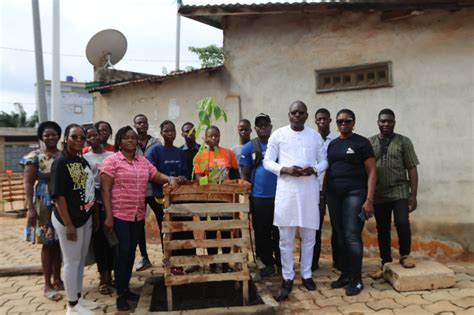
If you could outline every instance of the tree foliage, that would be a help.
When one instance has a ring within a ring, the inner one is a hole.
[[[190,51],[197,54],[203,68],[208,67],[212,67],[216,66],[223,65],[224,61],[224,49],[213,44],[208,46],[199,48],[200,47],[195,47],[191,46],[187,49]]]
[[[23,107],[22,103],[13,103],[17,111],[13,112],[7,113],[3,111],[0,112],[0,127],[35,127],[38,122],[38,114],[36,110],[33,115],[27,118],[27,114]]]

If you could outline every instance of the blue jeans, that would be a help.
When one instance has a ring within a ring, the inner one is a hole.
[[[118,248],[118,254],[115,260],[115,266],[114,271],[116,286],[117,296],[120,296],[129,290],[129,285],[133,267],[135,258],[135,253],[139,238],[144,231],[144,224],[145,220],[137,221],[127,221],[116,218],[114,218],[114,230],[119,241]]]
[[[362,232],[364,224],[358,216],[362,209],[362,206],[367,196],[367,189],[358,189],[342,193],[337,191],[328,190],[327,197],[327,201],[332,227],[337,236],[337,250],[338,260],[342,274],[357,280],[361,279],[361,275],[363,252]]]
[[[391,202],[383,203],[374,205],[375,209],[375,217],[377,225],[377,230],[380,255],[383,264],[388,262],[392,262],[391,251],[391,221],[392,213],[393,211],[394,220],[399,240],[399,250],[400,256],[409,255],[411,246],[411,234],[409,218],[408,199],[401,199]]]

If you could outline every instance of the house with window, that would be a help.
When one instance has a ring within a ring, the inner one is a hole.
[[[356,132],[367,137],[378,133],[377,114],[382,108],[391,108],[397,116],[396,132],[409,136],[413,142],[420,160],[419,175],[418,209],[412,214],[413,250],[431,254],[455,256],[474,253],[474,225],[473,112],[474,0],[348,0],[342,1],[328,0],[309,3],[230,4],[226,5],[181,6],[178,13],[184,16],[223,30],[225,61],[224,66],[168,75],[116,82],[103,82],[90,90],[94,95],[94,120],[106,118],[115,126],[130,124],[133,116],[139,112],[148,115],[155,129],[163,119],[173,119],[178,127],[187,120],[194,120],[195,103],[204,96],[213,96],[228,110],[230,121],[222,127],[222,145],[227,146],[237,143],[236,124],[241,117],[251,119],[262,111],[270,115],[275,129],[288,123],[288,107],[295,99],[307,103],[311,116],[306,125],[314,128],[313,117],[318,108],[325,107],[334,115],[342,108],[352,109],[356,115]],[[376,246],[374,221],[367,225],[366,245],[370,248]]]

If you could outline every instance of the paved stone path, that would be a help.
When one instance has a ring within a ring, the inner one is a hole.
[[[297,277],[289,301],[280,303],[278,313],[283,314],[444,314],[474,314],[474,264],[470,262],[456,261],[443,262],[455,271],[456,283],[454,287],[449,289],[398,293],[382,280],[375,281],[367,277],[363,278],[365,289],[356,297],[346,297],[343,289],[330,289],[330,282],[337,278],[338,274],[332,270],[329,259],[323,256],[320,269],[314,272],[314,278],[317,284],[317,291],[308,292],[301,284],[301,280]],[[41,275],[0,277],[0,315],[7,314],[65,314],[65,300],[52,302],[43,297],[43,279]],[[0,269],[24,265],[40,265],[40,247],[21,241],[25,219],[0,218]],[[105,296],[98,293],[98,274],[95,266],[86,267],[84,286],[85,298],[97,301],[101,306],[95,313],[116,313],[115,295]],[[131,289],[139,293],[146,278],[162,272],[161,263],[161,250],[158,244],[148,244],[149,250],[154,267],[141,272],[134,272],[132,276]],[[273,295],[277,295],[281,280],[276,276],[269,279],[262,280]],[[377,269],[377,258],[366,258],[364,262],[364,275]]]

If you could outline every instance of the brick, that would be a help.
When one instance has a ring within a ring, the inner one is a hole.
[[[338,296],[340,297],[345,296],[345,289],[341,288],[342,289],[331,289],[333,288],[326,290],[321,290],[321,294],[329,298],[330,297]]]
[[[6,307],[15,306],[19,306],[27,304],[31,302],[33,298],[24,298],[20,299],[11,299],[4,303],[5,308]]]
[[[403,314],[410,315],[414,314],[419,315],[425,315],[432,314],[431,312],[427,311],[420,306],[421,305],[411,305],[401,309],[395,309],[393,310],[394,314],[399,315]]]
[[[374,312],[364,303],[350,303],[352,304],[341,306],[339,306],[338,309],[341,313],[354,315],[357,314],[368,314]]]
[[[344,301],[348,302],[349,304],[358,303],[363,303],[368,302],[373,300],[373,298],[369,292],[366,292],[366,290],[363,290],[361,293],[355,296],[344,296],[342,297]]]
[[[370,292],[370,294],[373,298],[378,299],[391,298],[395,299],[404,297],[399,292],[395,291],[392,289],[393,290],[375,291]]]
[[[456,315],[470,315],[474,314],[474,307],[473,307],[466,309],[467,310],[457,312]]]
[[[469,296],[474,296],[474,288],[462,288],[464,289],[454,290],[449,290],[449,293],[454,296],[462,297]]]
[[[55,311],[63,311],[63,313],[66,309],[66,302],[62,300],[61,301],[50,303],[44,303],[38,307],[38,310]]]
[[[333,296],[335,297],[332,297],[325,299],[316,300],[316,304],[322,307],[331,306],[344,306],[349,304],[341,298],[343,297],[339,297]]]
[[[25,312],[28,313],[35,312],[38,307],[41,304],[35,303],[37,304],[28,304],[26,305],[16,306],[9,310],[9,312],[14,313],[16,312],[21,313]]]
[[[428,305],[421,306],[425,309],[429,311],[434,313],[449,312],[455,312],[455,313],[460,311],[463,310],[463,309],[452,304],[448,301],[441,301]]]
[[[376,311],[379,311],[385,309],[390,309],[403,308],[403,306],[395,302],[393,299],[389,298],[379,300],[366,303],[368,307]]]
[[[404,296],[400,298],[395,298],[395,302],[404,306],[417,305],[425,305],[433,303],[423,298],[419,295],[410,295],[408,296]]]
[[[457,282],[456,281],[455,287],[458,288],[474,288],[474,281],[470,280],[462,280]]]
[[[451,294],[449,292],[442,290],[437,291],[432,293],[422,295],[423,299],[433,302],[444,301],[449,301],[453,299]]]
[[[433,289],[446,288],[452,287],[455,283],[454,274],[453,270],[437,262],[431,261],[421,261],[417,263],[417,267],[409,269],[403,268],[400,264],[396,263],[384,264],[384,278],[391,283],[394,288],[398,291],[409,291]]]
[[[455,305],[463,308],[474,307],[474,297],[472,296],[468,296],[470,297],[464,297],[452,300],[451,299],[451,303]]]

